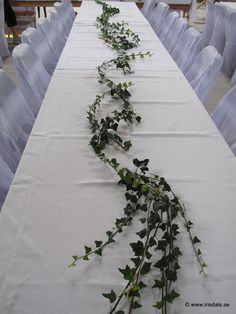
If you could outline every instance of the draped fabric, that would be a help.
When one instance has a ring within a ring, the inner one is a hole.
[[[215,47],[209,46],[203,49],[196,57],[194,61],[185,75],[188,80],[196,93],[202,102],[205,103],[212,89],[215,82],[219,75],[223,60],[221,55],[218,52]]]
[[[115,218],[121,217],[125,203],[124,191],[117,184],[118,179],[113,172],[95,156],[89,145],[91,135],[86,112],[97,94],[103,93],[105,88],[98,82],[97,65],[118,55],[99,38],[99,31],[94,25],[97,15],[101,14],[101,7],[92,1],[83,1],[53,76],[0,216],[0,314],[103,314],[109,312],[110,304],[101,294],[114,290],[119,294],[126,284],[118,270],[130,262],[132,251],[129,243],[138,240],[135,234],[141,227],[138,217],[134,219],[134,224],[117,236],[117,241],[104,251],[103,257],[94,257],[89,261],[83,261],[75,268],[68,267],[72,260],[71,256],[84,253],[84,245],[92,245],[94,240],[103,240],[107,238],[105,232],[112,228]],[[124,153],[117,148],[108,147],[109,157],[114,157],[125,166],[132,167],[132,158],[150,158],[150,172],[167,178],[175,192],[185,204],[188,216],[194,223],[194,232],[202,242],[201,248],[209,270],[208,278],[201,277],[185,227],[181,224],[178,243],[182,252],[179,273],[175,288],[181,295],[173,306],[170,304],[169,314],[199,314],[199,308],[187,307],[186,303],[230,303],[229,307],[224,307],[224,314],[234,314],[236,306],[235,292],[236,288],[235,246],[236,226],[235,206],[236,160],[203,106],[180,70],[134,3],[115,2],[122,12],[111,21],[128,21],[130,28],[139,34],[141,41],[139,47],[133,51],[153,51],[153,56],[132,63],[135,73],[124,76],[120,71],[109,68],[108,76],[116,82],[133,81],[131,102],[135,110],[142,118],[142,123],[122,129],[122,135],[132,140],[133,146],[129,153]],[[160,313],[152,305],[159,299],[158,290],[146,288],[140,301],[144,307],[136,311],[140,314],[153,314]],[[118,108],[116,101],[107,97],[99,112],[99,117]],[[152,286],[156,273],[152,274],[141,279]],[[216,307],[205,306],[204,311],[211,314],[216,313]]]
[[[10,54],[5,36],[5,28],[4,9],[4,5],[3,0],[0,0],[0,57],[4,57],[9,55]]]
[[[12,55],[14,64],[16,68],[16,71],[22,93],[24,96],[34,115],[36,116],[43,100],[51,77],[46,70],[38,57],[35,53],[32,47],[26,44],[20,44],[14,48]]]

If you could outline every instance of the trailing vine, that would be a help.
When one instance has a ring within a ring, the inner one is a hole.
[[[113,290],[102,295],[112,304],[109,314],[126,314],[122,309],[122,300],[128,300],[129,308],[127,313],[131,314],[133,310],[141,307],[139,299],[142,292],[149,284],[145,281],[145,275],[155,270],[159,273],[152,282],[152,288],[159,290],[159,298],[153,306],[164,314],[168,313],[168,304],[173,302],[179,295],[174,286],[178,276],[179,264],[179,259],[182,253],[178,245],[179,223],[178,218],[182,221],[187,231],[201,272],[206,276],[205,269],[206,265],[203,260],[201,251],[199,247],[200,241],[192,232],[193,224],[187,217],[185,208],[166,180],[149,172],[149,159],[140,160],[136,158],[133,159],[133,170],[124,167],[114,158],[109,159],[105,152],[107,145],[115,145],[124,151],[129,151],[132,145],[131,141],[123,139],[120,129],[123,124],[132,125],[141,123],[141,118],[134,110],[130,102],[132,82],[114,83],[107,75],[107,71],[113,67],[121,70],[124,74],[133,73],[131,63],[137,59],[151,56],[151,52],[126,54],[126,50],[138,47],[139,37],[127,28],[127,24],[123,22],[110,23],[109,18],[119,13],[120,10],[98,0],[96,2],[102,5],[102,15],[98,17],[96,26],[100,29],[102,38],[108,46],[118,51],[118,57],[102,63],[98,68],[99,82],[108,88],[103,94],[97,95],[94,101],[89,107],[87,114],[92,134],[90,145],[94,152],[100,160],[113,169],[119,179],[118,184],[125,188],[125,194],[126,204],[124,208],[122,217],[116,219],[113,227],[106,232],[106,240],[95,240],[94,246],[85,246],[83,255],[74,255],[71,267],[75,266],[79,260],[89,260],[93,254],[102,256],[104,248],[115,241],[115,237],[131,224],[136,214],[141,214],[140,222],[142,226],[140,231],[136,233],[138,240],[130,244],[133,254],[129,263],[119,270],[126,283],[123,290],[118,293]],[[109,115],[98,120],[96,114],[107,96],[115,100],[120,109],[114,111]]]

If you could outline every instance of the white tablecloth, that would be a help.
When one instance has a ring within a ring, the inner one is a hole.
[[[109,304],[101,294],[112,288],[118,292],[123,288],[121,275],[116,268],[125,266],[131,254],[129,242],[137,238],[129,232],[141,227],[138,222],[118,237],[119,242],[104,250],[104,256],[92,258],[90,262],[83,262],[76,268],[68,268],[72,255],[83,252],[83,246],[92,244],[93,239],[105,239],[105,231],[110,229],[115,218],[121,214],[124,203],[123,190],[115,184],[117,180],[111,171],[95,157],[88,145],[90,134],[86,113],[96,94],[101,92],[101,86],[97,81],[96,66],[115,55],[98,37],[98,32],[93,25],[96,17],[101,11],[101,7],[92,2],[83,2],[52,80],[6,201],[0,216],[0,314],[101,314],[108,313]],[[236,269],[235,265],[236,255],[235,241],[236,231],[236,160],[182,74],[133,3],[115,3],[121,10],[120,16],[114,19],[129,20],[132,28],[139,33],[141,40],[140,50],[150,50],[154,52],[153,58],[135,62],[135,74],[125,77],[117,71],[111,71],[110,75],[115,79],[132,80],[135,84],[132,91],[132,101],[136,110],[143,118],[142,125],[127,130],[127,137],[133,141],[133,149],[127,154],[111,150],[114,155],[126,165],[131,165],[132,157],[149,158],[151,172],[165,176],[186,205],[189,217],[196,223],[195,232],[203,242],[201,248],[208,266],[209,275],[206,280],[200,276],[186,231],[180,233],[179,244],[183,253],[177,289],[181,296],[170,310],[170,314],[199,313],[235,313]],[[143,307],[137,314],[156,313],[152,305],[157,297],[146,288],[146,297],[141,300]],[[230,307],[186,307],[185,302],[194,303],[230,302]]]

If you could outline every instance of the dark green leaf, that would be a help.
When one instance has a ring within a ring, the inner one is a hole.
[[[117,297],[115,292],[112,290],[111,291],[111,292],[106,294],[106,293],[101,294],[106,298],[109,299],[110,303],[114,303],[116,301],[116,297]]]

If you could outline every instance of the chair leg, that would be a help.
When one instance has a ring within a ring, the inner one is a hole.
[[[43,7],[45,19],[47,16],[46,7]]]
[[[37,7],[38,16],[40,19],[40,7]]]

